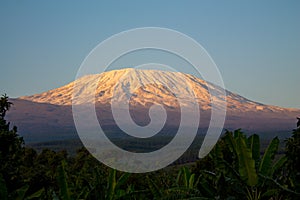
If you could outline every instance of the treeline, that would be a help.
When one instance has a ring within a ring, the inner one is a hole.
[[[75,156],[68,156],[66,151],[55,152],[46,148],[39,153],[31,148],[25,147],[23,139],[17,133],[17,127],[10,128],[9,124],[4,118],[11,105],[7,96],[2,96],[0,102],[0,199],[60,199],[64,200],[77,199],[198,199],[285,199],[300,199],[300,127],[293,131],[292,136],[285,141],[285,154],[278,154],[279,140],[276,136],[269,144],[263,154],[261,153],[259,136],[254,134],[247,138],[239,129],[233,132],[227,131],[207,156],[192,165],[186,165],[179,168],[173,167],[146,174],[131,174],[116,171],[103,165],[90,155],[86,149],[82,148],[78,150]]]

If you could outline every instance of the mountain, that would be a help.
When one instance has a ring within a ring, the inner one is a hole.
[[[206,129],[210,120],[211,108],[210,95],[209,91],[213,91],[218,94],[221,88],[198,78],[192,75],[178,72],[172,72],[153,70],[121,69],[82,77],[62,87],[38,94],[11,99],[14,105],[8,115],[8,120],[19,127],[19,132],[28,140],[35,141],[61,139],[76,137],[72,114],[72,98],[74,85],[81,84],[85,84],[86,88],[78,91],[79,96],[87,96],[92,94],[95,98],[95,103],[99,121],[108,131],[113,130],[118,130],[113,119],[111,111],[111,99],[122,109],[127,98],[130,99],[130,110],[132,118],[137,124],[146,125],[149,121],[149,107],[154,104],[158,104],[163,105],[166,110],[168,117],[166,125],[170,127],[176,127],[180,120],[180,106],[189,107],[194,100],[190,96],[194,96],[199,105],[201,114],[200,129]],[[241,128],[247,131],[266,132],[279,132],[290,131],[294,128],[295,118],[300,113],[299,109],[282,108],[276,106],[266,105],[252,101],[230,91],[226,91],[227,107],[227,114],[224,128],[229,129]],[[94,98],[84,99],[74,98],[73,103],[84,106],[86,104],[93,103]],[[217,106],[225,97],[220,94],[213,98]],[[188,89],[188,85],[193,90]]]

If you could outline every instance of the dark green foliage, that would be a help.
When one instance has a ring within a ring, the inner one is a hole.
[[[0,199],[5,200],[8,198],[8,193],[5,181],[0,173]]]
[[[69,188],[68,186],[65,168],[66,164],[66,162],[64,161],[62,161],[61,166],[58,167],[58,171],[57,180],[59,188],[60,195],[63,200],[68,200],[72,199],[70,197],[71,193]]]
[[[265,176],[269,176],[272,174],[270,174],[272,167],[272,163],[275,157],[275,155],[277,152],[279,144],[279,140],[276,136],[271,142],[265,152],[260,162],[259,169],[260,174],[261,174]]]
[[[2,95],[1,99],[0,97],[0,119],[4,119],[5,116],[7,111],[9,110],[12,104],[12,103],[8,101],[8,97],[5,93],[5,95]]]
[[[155,172],[144,174],[129,174],[110,169],[100,163],[84,148],[79,149],[74,157],[69,157],[66,151],[54,151],[44,148],[39,154],[33,149],[24,147],[23,139],[18,136],[16,127],[11,128],[4,118],[11,105],[7,96],[2,96],[0,102],[0,199],[6,200],[11,199],[49,199],[68,200],[85,199],[89,200],[100,199],[114,200],[121,199],[208,199],[299,199],[300,187],[300,163],[300,127],[294,131],[292,137],[286,141],[286,155],[277,155],[280,141],[277,137],[271,140],[266,150],[262,152],[260,146],[261,141],[258,135],[254,134],[247,138],[239,129],[233,132],[227,131],[207,156],[197,162],[193,169],[187,165],[180,168],[172,167]]]
[[[258,165],[260,158],[260,140],[258,135],[256,134],[251,135],[247,140],[248,146],[248,147],[252,152],[252,156],[255,162],[255,166],[257,170],[258,167]]]
[[[241,179],[247,183],[247,185],[251,187],[256,185],[258,181],[257,172],[256,174],[255,166],[255,162],[253,158],[252,157],[252,150],[247,147],[245,139],[240,133],[236,138],[235,140],[236,144],[236,153],[238,157],[239,167],[238,169],[239,173]]]
[[[213,192],[218,195],[213,197],[222,199],[233,198],[242,199],[246,197],[249,199],[263,199],[288,197],[298,195],[297,193],[286,186],[287,181],[284,167],[287,163],[287,157],[283,156],[280,158],[275,159],[279,144],[279,140],[276,136],[270,143],[262,156],[260,156],[260,143],[258,135],[253,135],[248,138],[239,130],[232,132],[227,131],[207,157],[197,162],[197,166],[194,170],[198,175],[204,177],[204,181],[200,182],[199,190],[206,191],[206,194],[211,195]]]
[[[298,117],[297,129],[293,131],[293,133],[291,137],[290,138],[286,140],[286,148],[287,166],[286,164],[287,177],[289,177],[287,182],[288,182],[289,187],[296,191],[298,193],[300,193],[300,126],[299,128],[300,121]]]
[[[8,101],[8,97],[4,94],[0,99],[0,161],[1,165],[0,166],[0,176],[2,176],[6,183],[7,192],[11,192],[21,186],[19,168],[21,164],[21,158],[22,160],[24,150],[23,145],[24,143],[22,138],[18,136],[16,127],[10,128],[10,124],[6,122],[5,117],[6,113],[9,109],[12,104]]]

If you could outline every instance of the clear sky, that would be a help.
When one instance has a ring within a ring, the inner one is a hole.
[[[0,94],[6,93],[11,97],[33,94],[59,87],[74,80],[77,71],[82,61],[97,44],[112,35],[133,28],[150,26],[170,28],[184,33],[198,41],[207,50],[218,66],[222,74],[226,89],[258,102],[286,107],[300,108],[299,76],[300,72],[300,1],[270,1],[147,1],[37,1],[1,0],[0,8]]]

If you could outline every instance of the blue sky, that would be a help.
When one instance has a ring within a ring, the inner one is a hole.
[[[53,1],[10,1],[0,1],[0,93],[6,93],[11,97],[33,94],[59,87],[74,80],[80,64],[90,51],[100,42],[114,34],[133,28],[152,26],[169,28],[182,32],[195,39],[207,50],[218,66],[223,78],[226,88],[245,97],[262,103],[288,107],[300,108],[299,78],[300,72],[300,1],[178,1]]]

